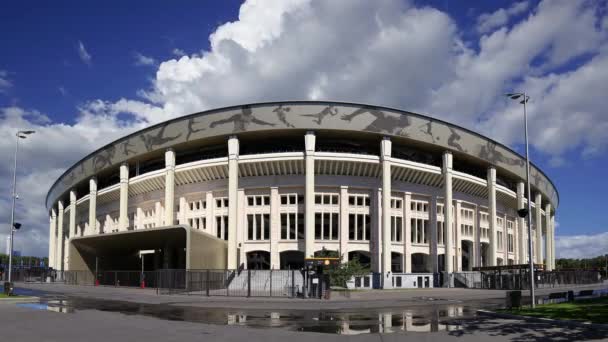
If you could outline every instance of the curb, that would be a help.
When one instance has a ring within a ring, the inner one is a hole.
[[[29,297],[13,298],[4,298],[0,299],[0,304],[13,304],[24,303],[39,302],[41,298],[37,297],[27,296]]]
[[[503,313],[496,312],[487,310],[478,310],[475,312],[479,315],[499,318],[512,319],[524,320],[533,322],[554,324],[554,325],[570,327],[577,327],[592,328],[597,329],[608,330],[608,324],[592,323],[570,320],[559,320],[547,318],[536,317]]]

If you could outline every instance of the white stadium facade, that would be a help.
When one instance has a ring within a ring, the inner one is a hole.
[[[296,101],[241,105],[192,114],[146,128],[98,149],[72,166],[54,183],[45,199],[50,219],[49,262],[55,270],[136,270],[140,268],[139,251],[146,250],[155,255],[146,261],[145,269],[300,269],[306,259],[321,251],[335,251],[345,261],[356,257],[382,276],[384,289],[394,286],[388,278],[405,274],[470,271],[475,267],[528,263],[528,238],[533,240],[533,260],[551,271],[555,266],[554,246],[555,214],[559,199],[555,185],[538,167],[531,166],[532,199],[525,198],[525,159],[507,147],[474,132],[427,116],[384,107],[334,102]],[[532,208],[532,237],[528,236],[525,220],[516,214],[530,199]]]

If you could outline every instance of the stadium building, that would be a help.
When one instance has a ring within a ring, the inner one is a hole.
[[[344,260],[357,258],[382,276],[383,288],[392,287],[391,277],[416,273],[461,272],[476,267],[527,263],[528,257],[527,239],[533,239],[533,260],[550,270],[554,269],[554,217],[559,198],[554,184],[539,168],[531,166],[532,199],[525,198],[525,159],[507,147],[474,132],[437,119],[396,109],[348,103],[296,101],[244,105],[211,110],[178,118],[142,130],[111,143],[83,158],[56,180],[45,199],[50,218],[49,262],[56,270],[139,270],[142,249],[154,255],[145,261],[145,269],[237,269],[300,269],[305,259],[321,251],[335,251]],[[517,209],[525,207],[531,199],[533,234],[528,237],[525,220],[517,216]]]

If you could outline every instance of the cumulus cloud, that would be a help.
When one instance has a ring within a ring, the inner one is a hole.
[[[136,66],[153,66],[156,64],[156,60],[154,58],[142,55],[141,53],[135,52],[134,57],[135,61],[134,62]]]
[[[91,99],[78,108],[79,117],[73,125],[44,121],[44,114],[16,107],[0,109],[0,131],[10,142],[16,128],[31,128],[40,132],[24,143],[24,163],[20,180],[39,191],[28,203],[40,203],[28,218],[42,240],[48,233],[48,218],[42,205],[44,194],[55,177],[72,163],[99,146],[139,128],[177,116],[216,107],[249,102],[294,99],[336,100],[376,104],[427,113],[484,133],[508,144],[521,143],[522,107],[501,95],[509,91],[525,91],[532,97],[528,107],[531,143],[557,164],[562,163],[566,152],[577,149],[584,158],[602,154],[607,143],[608,121],[602,101],[608,91],[608,19],[598,3],[574,0],[542,1],[533,8],[525,1],[480,17],[477,25],[485,28],[469,37],[447,13],[431,7],[420,7],[398,0],[348,0],[322,1],[300,0],[269,0],[264,2],[247,1],[240,8],[238,20],[220,25],[210,36],[210,48],[189,54],[177,49],[171,51],[177,57],[157,62],[151,87],[137,91],[144,99]],[[79,41],[79,53],[84,63],[91,64],[91,56]],[[11,155],[11,144],[0,145],[0,153]],[[9,175],[8,165],[1,165],[0,178]],[[45,248],[45,241],[39,240],[37,248]]]
[[[557,235],[555,244],[556,256],[558,258],[587,258],[596,257],[608,253],[608,232],[591,235],[558,236]]]
[[[90,66],[92,63],[92,56],[89,54],[84,45],[81,41],[78,41],[78,45],[77,50],[78,50],[78,54],[82,62]]]
[[[172,50],[172,54],[178,57],[180,57],[186,55],[185,51],[182,51],[184,50],[177,48],[175,48]]]
[[[510,7],[506,9],[502,8],[492,13],[485,13],[480,15],[477,20],[477,28],[478,32],[483,33],[489,32],[493,29],[504,25],[508,23],[509,18],[520,14],[526,11],[529,5],[527,1],[524,1],[515,3]]]
[[[8,89],[12,87],[12,83],[9,79],[8,76],[8,72],[4,70],[0,70],[0,94],[3,93],[5,93]]]

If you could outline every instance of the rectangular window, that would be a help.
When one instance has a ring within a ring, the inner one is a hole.
[[[289,239],[288,234],[288,224],[289,226],[288,218],[288,214],[285,213],[281,213],[280,217],[281,231],[281,239],[283,239],[284,240]],[[282,197],[282,201],[283,199],[285,197]]]
[[[403,222],[403,221],[402,217],[398,216],[392,216],[391,219],[391,241],[396,242],[402,242]]]
[[[247,216],[247,220],[248,228],[247,226],[248,237],[247,235],[248,240],[258,241],[261,240],[268,240],[270,236],[269,230],[270,230],[270,214],[248,214]]]
[[[320,213],[315,213],[315,239],[322,239],[322,214]]]
[[[305,223],[304,214],[302,213],[298,213],[297,216],[297,239],[303,240],[304,238],[304,233],[305,229],[304,224]]]
[[[228,240],[228,216],[216,216],[216,236],[221,239],[226,240]]]

